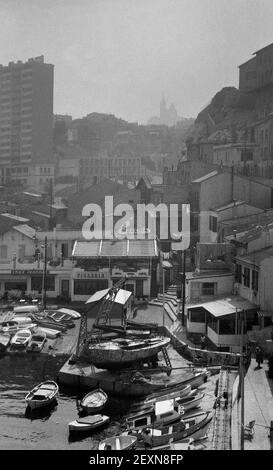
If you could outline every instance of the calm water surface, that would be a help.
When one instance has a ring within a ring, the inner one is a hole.
[[[111,436],[120,431],[121,427],[120,423],[125,410],[128,409],[129,403],[125,401],[111,398],[103,412],[111,418],[110,423],[103,429],[91,435],[82,435],[71,438],[68,431],[68,422],[78,418],[78,400],[87,392],[66,390],[61,388],[57,404],[42,411],[31,412],[26,406],[24,399],[27,392],[40,382],[47,378],[56,379],[58,371],[64,363],[64,359],[48,356],[39,356],[21,355],[11,356],[7,355],[0,358],[0,449],[83,449],[87,450],[96,449],[99,441],[105,437]]]

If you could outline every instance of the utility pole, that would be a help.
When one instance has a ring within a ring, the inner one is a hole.
[[[244,312],[245,311],[241,312],[241,328],[240,349],[240,388],[241,410],[241,431],[240,436],[241,444],[240,449],[244,451],[244,357],[243,353],[244,333]]]
[[[47,284],[46,280],[47,272],[47,236],[45,236],[44,250],[44,266],[42,284],[42,300],[43,308],[46,309],[46,298]]]
[[[165,327],[165,271],[162,263],[162,268],[163,284],[163,306],[162,313],[163,317],[162,324],[163,322],[163,327]]]
[[[52,178],[50,178],[50,211],[49,226],[49,230],[52,230],[52,213],[53,197],[53,187]]]
[[[182,326],[184,326],[185,320],[185,294],[186,276],[185,274],[186,270],[186,250],[182,250],[182,313],[181,320]]]

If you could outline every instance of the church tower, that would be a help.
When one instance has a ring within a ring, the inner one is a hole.
[[[161,124],[165,124],[166,122],[167,114],[167,110],[165,98],[163,92],[162,94],[162,98],[160,104],[160,120]]]

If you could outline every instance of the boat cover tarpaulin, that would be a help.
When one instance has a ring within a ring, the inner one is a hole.
[[[115,303],[122,304],[120,305],[125,305],[132,294],[131,292],[123,289],[119,289],[115,298]],[[97,302],[101,300],[106,296],[110,289],[105,289],[95,292],[86,302],[86,304]]]

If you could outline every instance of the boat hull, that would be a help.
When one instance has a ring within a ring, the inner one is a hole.
[[[47,381],[40,384],[33,389],[26,395],[25,400],[30,409],[34,410],[35,409],[45,407],[53,403],[57,399],[59,389],[57,384],[53,381]],[[40,391],[40,396],[39,395],[39,389]],[[41,392],[44,391],[44,394]]]
[[[103,426],[110,421],[108,416],[102,416],[102,420],[95,422],[89,422],[91,423],[81,421],[79,420],[75,420],[69,423],[69,432],[87,432],[92,431],[98,428]]]
[[[182,393],[186,386],[196,387],[196,383],[199,387],[202,383],[203,385],[205,374],[203,373],[199,373],[192,376],[182,381],[176,382],[168,381],[170,382],[157,382],[153,381],[149,382],[148,380],[142,383],[134,382],[127,377],[121,378],[117,378],[114,383],[112,388],[108,390],[104,387],[104,390],[115,395],[121,395],[134,398],[139,397],[147,397],[147,399],[162,399],[162,397],[172,393],[177,396]],[[187,389],[189,394],[190,388]]]
[[[188,423],[188,427],[185,429],[179,429],[174,432],[169,432],[173,428],[169,427],[165,435],[162,427],[162,435],[155,435],[155,431],[156,430],[152,429],[153,434],[150,439],[150,447],[153,448],[160,446],[167,445],[173,442],[181,440],[193,435],[195,439],[200,439],[199,435],[206,433],[209,425],[213,415],[209,412],[204,412],[206,413],[202,413],[202,417],[200,416],[196,418],[195,422],[191,419],[186,419],[184,423]],[[142,440],[140,431],[138,431],[134,434],[133,430],[131,435],[137,435],[142,442]]]
[[[103,441],[99,444],[98,450],[128,450],[132,449],[135,445],[137,441],[137,437],[127,436],[116,436],[114,437],[108,438]],[[107,446],[111,446],[111,448],[107,449]]]
[[[142,362],[155,356],[165,347],[169,344],[170,340],[169,338],[164,338],[152,343],[148,338],[146,341],[147,346],[133,349],[122,347],[117,344],[115,349],[113,347],[113,343],[100,343],[92,345],[85,351],[85,359],[86,359],[98,368],[105,369],[112,369],[119,370],[122,368],[137,362]],[[145,340],[141,343],[145,346]]]
[[[100,390],[96,390],[89,393],[82,399],[81,404],[82,409],[88,414],[97,413],[103,409],[106,404],[108,398],[106,393],[102,390],[98,389]]]

